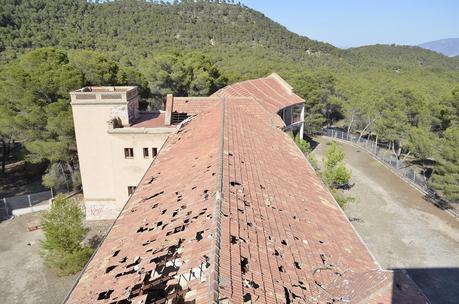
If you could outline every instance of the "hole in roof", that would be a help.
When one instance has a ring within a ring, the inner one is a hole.
[[[243,164],[246,162],[242,161],[240,162]]]
[[[127,260],[127,256],[123,257],[120,261],[120,263],[125,263]]]
[[[230,184],[230,185],[234,187],[235,186],[237,186],[242,185],[240,183],[235,181],[231,181]]]
[[[200,231],[196,233],[196,237],[195,237],[197,241],[199,241],[203,239],[203,235],[204,231]]]
[[[325,243],[321,240],[319,240],[319,243],[321,244]]]
[[[245,295],[244,293],[243,299],[244,303],[251,302],[251,295],[250,293],[246,293]]]
[[[172,213],[172,217],[174,217],[178,214],[178,210],[176,210]]]
[[[151,177],[151,178],[148,183],[149,184],[151,184],[155,179],[156,181],[156,177]]]
[[[278,269],[280,272],[284,272],[284,267],[282,265],[278,267]]]
[[[146,199],[147,200],[152,199],[160,195],[164,194],[164,191],[163,191],[156,193]]]
[[[130,264],[126,265],[126,268],[129,268],[137,265],[141,262],[141,258],[137,256],[135,258],[134,256],[133,262]]]
[[[230,239],[231,244],[237,244],[237,237],[233,235],[232,236],[231,234]]]
[[[297,269],[301,269],[300,264],[296,261],[294,261],[294,264]]]
[[[163,222],[162,221],[158,221],[160,222],[157,222],[157,227],[161,226]]]
[[[284,288],[285,303],[288,304],[292,303],[291,302],[290,295],[290,290],[284,286],[283,288]]]
[[[261,189],[265,189],[265,187],[261,184],[259,185]]]
[[[151,208],[153,209],[157,207],[158,205],[158,203],[155,203]]]
[[[230,156],[234,156],[233,155],[231,152],[227,154]]]
[[[194,186],[190,189],[193,190],[194,190],[198,187],[196,186]]]
[[[281,243],[286,246],[287,246],[287,240],[282,240]]]
[[[242,274],[244,274],[248,272],[249,270],[249,262],[247,258],[242,256],[241,257],[241,268]]]
[[[247,287],[254,289],[258,289],[260,287],[259,284],[258,285],[255,281],[251,280],[245,280],[244,283],[245,283]]]
[[[209,196],[208,191],[207,189],[203,191],[203,194],[204,200],[207,200]]]
[[[291,286],[302,288],[300,289],[307,290],[307,287],[305,286],[303,281],[298,281],[298,284],[294,284]]]
[[[167,209],[165,209],[161,211],[161,215],[164,215],[167,211]]]
[[[113,289],[109,289],[109,290],[99,293],[97,300],[102,300],[109,299],[111,294],[112,294],[114,290]]]
[[[109,273],[110,272],[117,267],[117,265],[113,265],[108,267],[107,266],[105,273]]]
[[[148,228],[141,226],[143,227],[141,227],[136,231],[137,233],[141,233],[147,230],[148,230]]]
[[[281,256],[280,252],[279,252],[276,248],[273,254],[273,255],[277,256]]]
[[[115,257],[119,254],[120,250],[116,250],[113,254],[112,257]]]

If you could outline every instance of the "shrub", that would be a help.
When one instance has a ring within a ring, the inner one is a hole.
[[[72,200],[65,199],[61,196],[57,196],[54,201],[50,210],[43,216],[42,225],[45,237],[41,244],[42,251],[42,255],[46,264],[50,267],[56,269],[59,275],[66,275],[73,274],[81,270],[92,254],[94,249],[81,245],[89,229],[83,226],[82,221],[83,213],[78,203]]]
[[[333,188],[337,188],[348,184],[351,177],[351,171],[345,167],[343,162],[344,158],[344,153],[343,149],[337,146],[336,143],[332,143],[327,149],[325,153],[324,162],[324,170],[323,174],[324,180],[329,186]]]
[[[355,201],[355,198],[350,196],[345,196],[340,190],[332,188],[331,191],[332,194],[334,198],[340,207],[343,208],[349,203]]]
[[[293,137],[294,141],[302,152],[307,155],[311,152],[311,148],[309,143],[306,141],[302,139],[297,135]]]

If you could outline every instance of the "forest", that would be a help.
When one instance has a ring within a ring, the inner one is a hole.
[[[33,163],[45,162],[49,166],[42,183],[50,187],[69,180],[79,185],[78,163],[68,92],[85,85],[139,85],[143,109],[159,109],[165,94],[172,93],[178,96],[208,95],[229,83],[267,75],[275,71],[285,78],[306,101],[306,131],[312,135],[323,127],[333,125],[387,142],[396,157],[402,160],[414,158],[431,171],[430,183],[443,196],[453,202],[459,203],[459,60],[416,47],[393,45],[374,45],[345,50],[295,34],[260,13],[233,1],[176,1],[172,2],[124,0],[102,2],[77,0],[0,0],[0,140],[3,171],[13,142],[21,142],[26,149],[26,160]]]

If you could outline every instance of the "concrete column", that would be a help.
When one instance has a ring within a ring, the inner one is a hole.
[[[305,108],[304,103],[303,103],[301,111],[301,121],[302,121],[300,129],[300,138],[303,139],[304,139],[304,124]]]

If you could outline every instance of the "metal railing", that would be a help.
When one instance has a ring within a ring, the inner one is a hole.
[[[439,196],[428,184],[428,180],[423,174],[416,171],[412,168],[404,166],[404,163],[394,156],[392,152],[384,148],[384,143],[377,143],[369,138],[365,138],[334,128],[324,128],[322,134],[329,137],[351,142],[364,149],[374,157],[387,165],[395,173],[410,184],[424,193],[426,198],[440,208],[448,210],[450,213],[459,218],[459,210],[453,206],[447,201]]]
[[[13,215],[13,211],[18,209],[31,208],[41,203],[46,203],[55,196],[52,189],[49,190],[30,194],[8,197],[0,198],[0,219],[8,219]]]

